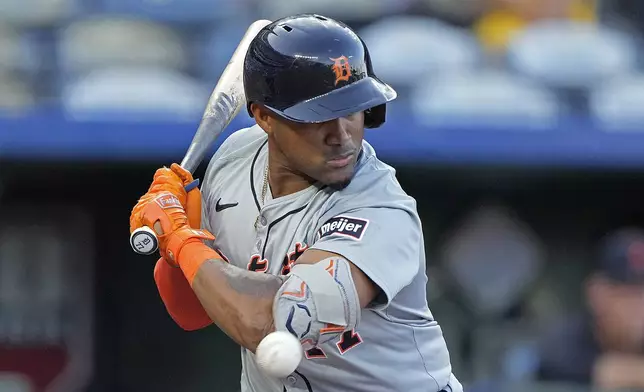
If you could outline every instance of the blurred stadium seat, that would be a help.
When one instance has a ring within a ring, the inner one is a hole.
[[[470,69],[479,63],[480,59],[479,47],[475,38],[470,32],[450,26],[437,20],[419,16],[395,16],[379,20],[360,30],[359,33],[367,45],[373,60],[374,68],[379,76],[395,87],[408,87],[417,85],[419,78],[428,75],[434,75],[440,72],[449,70]]]
[[[592,90],[590,96],[590,111],[591,115],[601,128],[608,131],[629,131],[644,132],[642,125],[644,118],[644,74],[634,74],[617,77],[597,87]]]
[[[247,2],[243,0],[125,0],[101,0],[100,11],[110,14],[118,14],[130,16],[135,16],[168,22],[190,23],[201,22],[212,22],[236,15],[247,9]]]
[[[637,48],[629,35],[616,30],[594,25],[569,21],[546,21],[533,24],[517,34],[508,46],[508,62],[517,71],[554,88],[575,89],[590,87],[609,78],[635,69],[637,58]]]
[[[21,114],[35,105],[36,99],[35,95],[28,83],[20,78],[14,73],[0,72],[0,102],[0,115],[10,115]]]
[[[39,52],[37,47],[32,40],[23,35],[17,30],[8,25],[0,24],[0,70],[13,71],[17,71],[29,74],[35,73],[39,67]]]
[[[0,21],[22,26],[36,27],[37,26],[50,26],[68,18],[76,13],[79,9],[79,1],[75,0],[2,0],[0,3]]]
[[[142,68],[114,68],[95,71],[65,86],[63,94],[63,104],[67,115],[77,120],[121,120],[128,118],[140,120],[194,121],[200,119],[210,92],[198,81],[176,71],[160,68],[140,67]]]
[[[297,1],[287,0],[264,0],[258,2],[258,12],[260,17],[273,20],[286,16],[301,13],[316,13],[325,16],[345,21],[370,21],[404,5],[404,2],[397,0],[381,0],[377,1],[367,0],[354,0],[350,1],[342,0],[301,0]]]
[[[165,67],[179,69],[186,67],[188,59],[187,53],[179,35],[173,30],[166,26],[149,21],[130,18],[121,19],[106,17],[96,17],[81,20],[71,24],[61,31],[58,43],[58,52],[61,71],[66,76],[84,72],[99,68],[115,66],[138,66]]]
[[[561,112],[557,97],[554,93],[543,87],[528,80],[497,70],[482,71],[449,72],[443,73],[418,80],[412,93],[411,106],[414,114],[421,123],[434,125],[447,121],[453,123],[463,122],[493,125],[497,123],[523,119],[527,120],[521,131],[553,126]]]
[[[485,8],[485,3],[478,0],[421,0],[422,8],[426,10],[431,14],[459,25],[466,25],[472,23],[482,12]]]
[[[199,59],[198,67],[205,80],[214,87],[224,69],[228,63],[232,55],[239,44],[241,39],[252,21],[248,20],[242,22],[236,20],[232,22],[225,22],[218,25],[206,33],[205,39],[198,45]]]
[[[468,213],[465,219],[447,238],[442,250],[441,259],[445,269],[457,285],[463,299],[477,317],[490,319],[498,317],[522,300],[524,295],[537,278],[545,261],[545,252],[539,239],[533,231],[510,211],[502,206],[484,205]],[[503,271],[503,275],[496,272]]]

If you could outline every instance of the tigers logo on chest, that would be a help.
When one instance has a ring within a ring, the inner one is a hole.
[[[292,250],[287,253],[282,260],[280,274],[283,275],[287,275],[298,258],[308,249],[308,245],[300,242],[297,242]],[[247,266],[247,270],[258,272],[267,272],[270,261],[266,258],[262,259],[260,255],[253,255],[250,260]]]

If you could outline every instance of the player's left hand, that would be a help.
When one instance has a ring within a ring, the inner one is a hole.
[[[146,194],[141,197],[131,212],[130,219],[130,233],[142,226],[142,212],[144,207],[153,199],[161,193],[169,193],[175,196],[183,207],[187,202],[187,194],[184,188],[182,179],[169,168],[164,167],[157,170],[154,175],[153,180]]]
[[[182,204],[176,196],[169,192],[163,192],[156,194],[152,193],[145,196],[141,199],[134,209],[141,212],[132,218],[131,227],[137,227],[146,226],[154,230],[157,235],[159,242],[159,249],[162,256],[171,264],[176,264],[176,259],[183,245],[189,241],[194,240],[214,240],[214,236],[205,230],[192,229],[188,224],[188,218]]]
[[[154,175],[153,181],[146,194],[142,196],[136,206],[133,208],[130,219],[130,232],[140,227],[142,209],[149,201],[162,192],[168,192],[174,195],[185,209],[188,216],[188,224],[194,228],[201,228],[201,194],[199,189],[195,186],[191,189],[186,191],[185,187],[193,183],[194,181],[192,174],[179,166],[178,164],[173,163],[170,168],[164,167],[157,170]]]

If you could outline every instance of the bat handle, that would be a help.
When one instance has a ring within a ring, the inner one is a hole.
[[[144,226],[134,230],[130,236],[130,244],[135,253],[143,255],[150,255],[154,253],[158,250],[158,239],[156,234],[151,228]],[[187,193],[199,186],[199,179],[195,179],[194,181],[184,187]]]

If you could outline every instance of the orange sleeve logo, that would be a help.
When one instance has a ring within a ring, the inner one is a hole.
[[[348,58],[346,56],[342,56],[337,58],[329,58],[335,63],[332,65],[332,69],[335,75],[335,83],[336,87],[340,81],[348,81],[350,76],[352,75]]]

